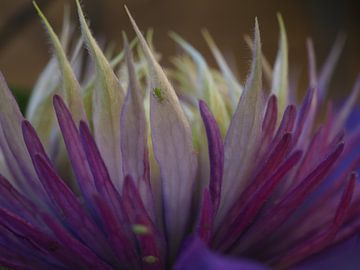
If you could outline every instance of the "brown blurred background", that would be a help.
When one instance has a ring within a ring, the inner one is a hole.
[[[288,33],[291,65],[301,72],[301,81],[306,81],[306,56],[305,41],[308,36],[313,37],[318,58],[318,65],[323,62],[337,34],[343,31],[347,36],[347,42],[334,78],[331,90],[342,97],[348,91],[360,69],[360,1],[324,0],[206,0],[103,0],[86,0],[82,3],[91,22],[91,27],[96,36],[101,36],[121,44],[121,29],[134,36],[123,7],[125,3],[131,11],[141,29],[145,30],[152,26],[155,30],[155,46],[163,54],[165,63],[168,56],[176,52],[176,47],[168,35],[169,30],[174,30],[202,51],[213,66],[214,62],[200,32],[204,28],[208,29],[225,55],[233,59],[233,64],[237,66],[241,79],[245,78],[250,58],[249,51],[243,39],[245,33],[251,34],[255,15],[259,20],[264,52],[272,62],[275,57],[278,39],[278,27],[276,17],[278,10],[283,15]],[[0,0],[0,68],[13,88],[29,90],[49,58],[51,50],[44,30],[29,0]],[[37,0],[38,3],[56,30],[60,30],[64,7],[67,2],[73,7],[72,19],[76,19],[74,0]]]

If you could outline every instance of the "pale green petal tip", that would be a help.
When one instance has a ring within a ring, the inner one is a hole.
[[[63,89],[66,101],[68,104],[70,109],[74,116],[77,121],[86,119],[82,104],[80,86],[71,67],[71,65],[67,58],[66,54],[59,39],[46,17],[41,10],[35,1],[33,1],[33,4],[45,26],[50,38],[55,51],[55,54],[59,64],[59,68],[61,72],[62,76],[62,81]]]
[[[274,66],[273,80],[272,85],[272,93],[278,96],[279,106],[279,110],[280,114],[284,109],[288,101],[288,47],[287,36],[284,22],[282,17],[280,13],[277,13],[277,17],[279,25],[280,32],[279,41],[279,47],[278,52]]]
[[[255,91],[257,93],[252,93],[251,95],[257,96],[259,91],[262,91],[262,61],[261,40],[259,26],[257,18],[255,18],[254,42],[253,55],[253,61],[250,75],[246,83],[246,85],[244,93],[245,94],[250,91],[253,92]]]

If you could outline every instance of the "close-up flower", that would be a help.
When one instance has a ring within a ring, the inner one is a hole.
[[[360,168],[360,134],[358,97],[360,89],[360,76],[344,100],[335,99],[328,93],[329,83],[345,42],[344,36],[339,35],[324,64],[319,69],[312,40],[307,41],[308,63],[308,84],[305,90],[292,81],[289,70],[287,35],[282,15],[277,16],[280,30],[278,51],[273,66],[261,50],[260,26],[255,18],[254,38],[244,38],[252,53],[250,69],[245,83],[238,79],[208,31],[202,33],[219,68],[212,68],[199,51],[177,34],[169,34],[181,51],[171,59],[171,65],[160,66],[161,54],[152,43],[152,30],[143,35],[129,11],[125,9],[137,37],[131,40],[123,33],[123,49],[118,53],[94,38],[80,4],[76,0],[79,22],[74,25],[65,11],[62,33],[58,36],[36,3],[35,8],[46,29],[54,54],[36,82],[23,115],[4,78],[0,75],[0,264],[5,269],[82,269],[187,270],[338,269],[356,269],[360,268],[358,236],[360,229],[360,191],[357,172]],[[81,36],[76,35],[77,24],[81,27]]]

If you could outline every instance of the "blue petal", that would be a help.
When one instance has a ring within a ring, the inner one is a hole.
[[[231,270],[265,270],[269,268],[254,262],[248,260],[238,259],[227,257],[222,256],[212,252],[207,247],[201,239],[196,237],[191,240],[187,243],[174,266],[174,270],[185,270],[189,269],[194,270],[224,270],[222,269]]]
[[[360,106],[356,106],[352,111],[347,120],[346,127],[350,130],[355,130],[359,123],[360,115]]]
[[[342,269],[351,270],[355,270],[359,269],[360,261],[360,257],[358,253],[360,246],[360,240],[359,236],[356,236],[351,239],[337,246],[319,254],[307,260],[298,266],[291,269],[296,270],[315,270],[319,269],[334,270]]]

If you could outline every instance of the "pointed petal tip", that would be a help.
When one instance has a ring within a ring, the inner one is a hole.
[[[64,105],[64,102],[61,97],[57,94],[56,93],[53,97],[53,103],[54,107],[61,105]]]

